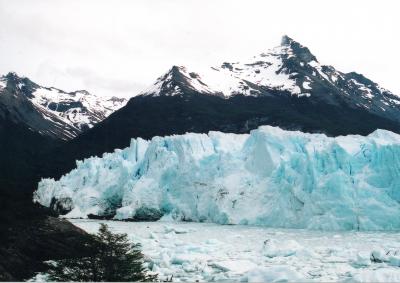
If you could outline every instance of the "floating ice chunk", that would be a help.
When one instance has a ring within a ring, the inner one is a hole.
[[[174,232],[170,232],[165,234],[164,234],[162,238],[165,239],[172,239],[175,234]]]
[[[371,256],[370,257],[372,262],[388,262],[388,252],[387,252],[382,249],[376,249],[371,252]]]
[[[260,267],[249,271],[241,278],[240,282],[304,282],[304,276],[298,272],[291,268],[287,266],[275,266],[271,267]]]
[[[308,259],[313,258],[318,258],[321,256],[319,255],[310,249],[303,248],[296,251],[296,256],[300,258],[304,258]]]
[[[285,257],[294,255],[297,252],[303,248],[299,243],[294,240],[280,241],[275,240],[273,239],[269,239],[264,242],[263,251],[264,255],[268,257],[276,257],[280,256]]]
[[[157,240],[158,238],[158,237],[155,233],[151,232],[149,234],[149,238],[152,239]]]
[[[185,234],[191,232],[189,229],[186,229],[182,227],[178,227],[164,226],[164,232],[166,233],[170,233],[172,232],[176,234]]]
[[[180,265],[186,262],[193,263],[191,262],[200,261],[206,261],[210,259],[210,256],[206,255],[208,254],[198,253],[177,253],[172,256],[171,263]]]
[[[327,257],[321,260],[324,262],[327,263],[347,263],[348,261],[349,260],[344,257],[336,256],[331,256]]]
[[[171,258],[170,257],[167,253],[163,252],[161,255],[161,258],[158,264],[159,264],[160,267],[164,268],[168,268],[170,265]]]
[[[208,253],[210,249],[208,247],[201,245],[191,244],[187,244],[186,243],[185,248],[188,252],[206,253]]]
[[[390,256],[388,260],[389,260],[389,265],[394,266],[400,267],[400,256]]]
[[[164,233],[169,233],[174,231],[174,228],[170,226],[166,226],[166,225],[162,228],[164,228]]]
[[[205,244],[212,245],[218,245],[225,244],[219,240],[215,239],[207,239],[205,242]]]
[[[254,262],[247,260],[224,260],[226,261],[221,261],[210,264],[214,267],[226,272],[227,271],[232,271],[230,272],[241,274],[257,267],[257,266]]]
[[[400,269],[386,268],[379,268],[381,269],[371,270],[367,270],[360,269],[357,274],[356,273],[350,281],[355,282],[400,282]]]
[[[183,241],[179,240],[175,240],[174,243],[175,246],[182,246],[186,245]]]
[[[370,257],[371,257],[370,253],[366,252],[359,252],[358,254],[357,252],[356,258],[353,262],[354,265],[359,266],[367,266],[371,265],[371,261]]]
[[[174,228],[174,232],[177,234],[184,234],[189,233],[189,230],[184,228]]]
[[[197,269],[196,265],[191,264],[187,262],[184,262],[182,265],[182,269],[186,272],[195,272]]]

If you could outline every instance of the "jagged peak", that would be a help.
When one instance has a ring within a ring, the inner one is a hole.
[[[211,91],[207,85],[202,82],[199,74],[194,72],[190,72],[185,66],[181,66],[173,65],[168,71],[158,78],[154,84],[139,94],[140,95],[162,96],[165,95],[169,96],[180,95],[184,94],[188,91],[197,91],[203,93],[211,93]]]
[[[183,79],[190,80],[195,79],[199,79],[200,77],[198,73],[192,72],[185,66],[180,66],[174,65],[165,73],[157,79],[158,82],[163,81],[180,81]]]
[[[281,46],[289,48],[293,53],[293,54],[301,60],[307,63],[312,61],[316,61],[318,62],[316,58],[306,46],[304,46],[290,37],[286,35],[284,35],[281,40]]]
[[[294,40],[290,37],[286,35],[283,35],[281,39],[281,46],[290,46],[293,41],[294,43]]]
[[[18,89],[23,88],[26,90],[24,91],[32,92],[32,91],[40,86],[32,81],[28,78],[27,77],[18,75],[16,72],[8,72],[7,74],[0,77],[2,81],[6,83],[8,88],[14,89]]]
[[[173,65],[170,69],[157,79],[157,81],[161,81],[172,80],[176,79],[176,77],[186,72],[186,67],[183,66]]]
[[[8,80],[12,80],[15,81],[25,79],[27,78],[19,76],[16,72],[8,72],[7,74],[2,76],[4,78]]]
[[[140,93],[139,95],[147,95],[158,96],[168,92],[175,88],[175,82],[182,76],[182,72],[184,72],[185,68],[186,67],[181,66],[173,65],[170,69],[161,76],[157,78],[156,82],[151,86],[147,89]],[[174,92],[179,90],[175,89]]]
[[[16,73],[17,72],[10,71],[12,72],[9,72],[5,75],[2,76],[2,78],[4,78],[8,80],[16,81],[21,82],[33,83],[30,79],[24,76],[21,76]]]
[[[185,72],[187,68],[184,66],[173,65],[171,69],[169,70],[172,72]]]

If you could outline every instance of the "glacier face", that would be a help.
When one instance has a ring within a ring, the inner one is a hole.
[[[67,217],[86,217],[90,214],[97,215],[111,215],[116,219],[155,220],[161,217],[192,221],[203,221],[224,224],[249,224],[288,228],[302,228],[326,230],[400,230],[400,136],[388,131],[378,130],[366,137],[356,136],[328,137],[322,134],[309,134],[293,131],[285,131],[274,127],[264,126],[244,135],[211,132],[207,135],[190,133],[178,136],[154,137],[151,141],[132,139],[130,147],[104,154],[102,158],[94,157],[77,162],[77,167],[58,181],[45,179],[40,182],[33,199],[45,206],[60,208],[67,213]]]

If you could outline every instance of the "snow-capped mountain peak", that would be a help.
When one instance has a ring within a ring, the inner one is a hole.
[[[6,109],[7,113],[11,113],[14,120],[21,120],[29,126],[32,130],[36,130],[43,134],[65,139],[69,139],[74,137],[83,131],[94,126],[98,122],[103,120],[109,115],[126,104],[126,99],[114,97],[99,97],[92,94],[85,90],[80,90],[71,92],[67,92],[53,87],[44,87],[37,84],[25,77],[20,77],[15,73],[11,72],[0,78],[0,99],[2,99],[3,104],[2,108]],[[25,104],[25,107],[31,109],[28,111],[24,110],[20,107],[11,107],[17,103],[16,101],[21,104]],[[21,112],[12,114],[14,111]]]
[[[357,73],[343,73],[328,65],[322,65],[307,47],[285,35],[278,46],[242,62],[224,62],[220,66],[203,69],[198,72],[187,68],[174,66],[164,75],[158,78],[155,84],[140,95],[163,96],[180,96],[196,94],[216,95],[226,98],[238,95],[247,96],[281,96],[299,98],[307,98],[313,100],[324,101],[329,104],[340,105],[344,103],[355,109],[364,109],[384,117],[395,117],[395,121],[400,119],[398,108],[400,101],[399,97],[384,89],[377,84]]]
[[[286,54],[289,55],[294,56],[303,61],[304,62],[308,63],[312,61],[314,61],[318,62],[318,61],[314,55],[312,54],[308,48],[302,45],[298,42],[294,40],[286,35],[284,35],[281,40],[281,46],[282,48],[286,48]]]
[[[189,70],[185,67],[180,67],[174,66],[164,75],[158,78],[155,84],[148,89],[141,93],[141,95],[151,95],[155,96],[164,95],[168,96],[177,95],[182,95],[182,88],[192,89],[203,94],[212,94],[226,97],[230,97],[234,95],[250,95],[255,96],[262,95],[265,89],[285,91],[293,95],[302,95],[302,88],[297,85],[296,80],[292,78],[292,72],[285,63],[288,59],[295,58],[303,65],[312,61],[317,62],[315,56],[305,47],[287,36],[283,36],[281,45],[280,45],[268,51],[252,57],[244,62],[224,62],[219,66],[205,69],[198,73]]]
[[[173,66],[170,70],[163,75],[159,77],[153,85],[139,95],[164,96],[162,95],[169,96],[182,95],[187,91],[191,92],[192,91],[203,93],[213,94],[214,90],[212,89],[203,82],[198,74],[193,72],[189,72],[185,66]]]

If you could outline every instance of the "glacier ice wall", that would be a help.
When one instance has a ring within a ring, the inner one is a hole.
[[[155,220],[162,216],[180,220],[214,222],[224,224],[251,224],[275,227],[319,229],[324,230],[389,230],[400,229],[400,136],[388,131],[378,130],[368,136],[346,136],[333,138],[320,134],[309,134],[293,131],[285,131],[274,127],[264,126],[247,134],[240,135],[211,132],[207,135],[190,133],[178,136],[154,137],[151,141],[132,139],[130,147],[110,153],[104,154],[102,158],[94,157],[77,162],[77,167],[58,181],[46,178],[40,182],[33,199],[45,206],[61,206],[67,213],[66,217],[86,217],[90,214],[97,215],[110,215],[116,219]]]

